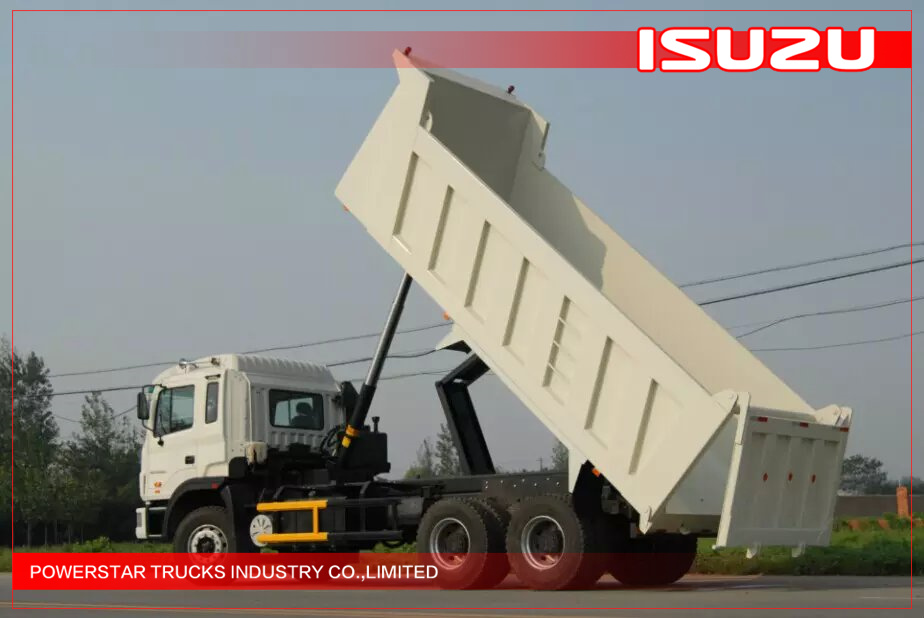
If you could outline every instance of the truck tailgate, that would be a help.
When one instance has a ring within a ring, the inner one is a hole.
[[[765,416],[759,410],[740,416],[716,546],[746,546],[756,549],[762,545],[803,546],[828,544],[849,427]]]

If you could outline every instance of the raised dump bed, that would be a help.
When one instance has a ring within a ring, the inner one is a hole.
[[[611,229],[543,166],[549,123],[510,93],[447,70],[419,68],[401,53],[395,53],[400,82],[337,187],[337,196],[393,258],[454,318],[454,336],[464,340],[571,452],[572,464],[590,461],[640,513],[640,530],[719,531],[719,545],[827,544],[851,411],[844,407],[815,410]]]

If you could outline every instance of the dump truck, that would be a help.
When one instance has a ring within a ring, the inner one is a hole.
[[[339,381],[323,365],[226,353],[183,362],[164,371],[138,395],[138,415],[149,430],[143,448],[136,536],[171,541],[179,552],[250,552],[269,545],[283,552],[353,552],[408,543],[439,568],[441,584],[457,588],[492,587],[511,571],[531,588],[557,589],[590,586],[605,572],[630,585],[664,585],[681,578],[693,564],[699,537],[716,538],[715,547],[746,546],[749,556],[768,545],[791,547],[794,554],[828,541],[852,410],[836,405],[814,409],[635,250],[544,167],[550,124],[507,89],[497,88],[449,70],[423,66],[406,53],[394,53],[399,82],[334,191],[338,199],[404,272],[362,387]],[[435,346],[465,355],[459,365],[435,384],[465,474],[450,478],[393,480],[381,416],[368,417],[410,287],[415,283],[452,317],[451,332]],[[490,370],[570,452],[568,473],[497,473],[469,388]]]

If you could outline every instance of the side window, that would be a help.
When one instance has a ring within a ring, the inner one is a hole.
[[[211,382],[207,384],[206,392],[205,423],[212,423],[216,421],[218,416],[218,388],[219,384],[216,382]]]
[[[269,411],[271,424],[276,427],[313,430],[322,430],[324,426],[323,397],[319,394],[271,389],[269,393]]]
[[[192,427],[194,415],[194,385],[162,390],[157,399],[155,415],[155,426],[157,435],[164,435]]]

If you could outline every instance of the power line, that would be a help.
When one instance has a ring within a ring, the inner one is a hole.
[[[875,339],[863,340],[824,345],[816,346],[792,347],[762,348],[754,348],[750,350],[753,352],[767,352],[790,351],[804,351],[825,349],[863,345],[894,341],[907,339],[917,335],[924,334],[924,331],[915,331],[907,334]]]
[[[124,386],[65,391],[57,391],[43,396],[51,398],[61,396],[110,392],[140,389],[147,385],[133,385],[129,386]],[[385,357],[389,359],[410,359],[423,357],[444,350],[428,349],[415,351],[390,354]],[[360,358],[334,362],[324,365],[328,367],[333,367],[369,361],[373,358],[371,357]],[[21,399],[25,398],[29,394],[26,394],[15,397]],[[10,390],[5,387],[1,390]]]
[[[131,386],[124,386],[104,388],[96,388],[84,390],[78,390],[55,392],[48,395],[48,397],[52,397],[72,395],[85,394],[131,390],[135,390],[143,388],[146,385],[135,385]]]
[[[381,336],[381,329],[379,331],[357,335],[335,338],[319,341],[297,344],[272,347],[246,351],[241,354],[253,354],[266,352],[287,350],[310,347],[326,344],[350,341]],[[395,334],[407,334],[426,331],[453,324],[452,322],[446,321],[395,331]]]
[[[61,396],[132,390],[142,389],[145,385],[124,386],[55,392],[44,396],[51,398]],[[381,377],[380,380],[389,380],[420,375],[427,375],[444,374],[453,368],[443,370],[424,372],[414,372]],[[394,354],[386,357],[392,359],[419,358],[442,350],[427,350],[423,351]],[[372,358],[364,358],[327,364],[326,367],[331,367],[367,361]],[[116,415],[117,418],[133,410],[134,406]],[[79,422],[72,419],[55,415],[62,419],[74,422]],[[353,378],[348,381],[358,381],[364,379],[364,377]],[[16,399],[22,399],[24,396],[17,396]]]
[[[770,352],[803,351],[855,346],[873,344],[907,339],[917,335],[924,334],[924,330],[902,335],[873,339],[863,340],[816,346],[794,347],[762,348],[755,348],[749,350],[752,352]],[[445,374],[455,368],[452,367],[439,370],[410,372],[381,377],[380,380],[394,380],[420,376]],[[353,378],[347,380],[352,382],[364,379],[362,376]]]
[[[792,347],[762,348],[753,348],[749,350],[752,352],[771,352],[802,351],[826,349],[864,345],[881,343],[907,339],[917,335],[924,334],[924,330],[906,334],[888,337],[831,344],[816,346]],[[381,377],[380,380],[393,380],[413,377],[430,375],[445,374],[452,370],[453,367],[438,370],[410,372]],[[348,381],[360,381],[364,377],[350,378]],[[487,375],[495,375],[491,373]]]
[[[444,350],[430,349],[422,350],[401,353],[389,354],[386,358],[393,359],[410,359],[423,357]],[[337,361],[323,364],[327,367],[335,367],[364,362],[372,361],[374,357],[363,357],[349,360]]]
[[[707,300],[699,303],[700,307],[819,284],[879,272],[911,265],[924,261],[924,257],[911,260],[878,266],[775,287]],[[380,332],[374,332],[296,344],[256,349],[242,352],[246,354],[295,349],[355,340],[378,336]],[[172,364],[176,361],[164,361],[116,367],[104,369],[51,374],[50,378],[109,373],[132,369],[143,368]],[[923,242],[911,243],[815,261],[811,263],[818,263],[883,252],[900,248],[924,244]],[[141,387],[131,386],[103,389],[95,389],[59,392],[52,396],[128,390]],[[789,265],[718,278],[724,280],[779,270],[794,268],[800,265]],[[420,332],[449,325],[449,321],[396,331],[400,334]],[[370,361],[372,356],[328,363],[327,367],[333,367]],[[390,355],[389,358],[417,358],[431,354],[437,350],[395,355]],[[762,327],[766,328],[780,322],[809,315],[790,316]],[[703,281],[685,285],[697,285],[714,281]],[[738,336],[744,337],[763,328]],[[825,315],[824,311],[816,315]]]
[[[80,419],[74,419],[57,414],[53,414],[51,415],[62,420],[74,423],[81,423]],[[136,409],[134,405],[123,411],[113,415],[113,419],[119,418],[123,416]]]
[[[924,258],[917,258],[912,260],[879,266],[861,270],[848,272],[785,285],[742,293],[729,296],[716,298],[697,303],[701,306],[705,306],[762,295],[839,280],[909,266],[924,261]]]
[[[276,346],[245,351],[241,354],[253,354],[266,352],[288,350],[318,346],[326,344],[352,341],[379,336],[382,332],[378,332],[333,338],[289,345]],[[140,364],[120,366],[102,369],[77,371],[49,374],[48,378],[54,378],[78,376],[111,373],[144,368],[148,368],[176,364],[176,359],[166,361],[149,362]],[[442,322],[396,331],[396,334],[406,334],[420,332],[450,325],[452,322]]]
[[[176,363],[176,359],[171,361],[153,362],[95,370],[80,371],[51,374],[47,377],[53,378],[88,375],[110,373],[137,369],[154,367]]]
[[[823,283],[830,281],[868,274],[910,265],[924,261],[923,257],[907,262],[903,262],[811,280],[774,288],[770,288],[702,302],[701,306],[734,300]],[[89,394],[95,392],[107,392],[137,389],[144,385],[138,386],[114,387],[102,389],[91,389],[59,392],[51,393],[50,397],[79,394]],[[892,301],[880,305],[844,310],[835,310],[810,314],[791,316],[778,320],[765,327],[788,320],[815,314],[820,315],[864,310],[905,301]],[[387,358],[418,358],[432,354],[441,350],[424,350],[415,352],[401,353],[387,356]],[[355,358],[326,364],[328,368],[371,361],[372,357]],[[768,348],[766,349],[755,349],[751,351],[783,351],[791,348]],[[436,325],[407,330],[403,332],[417,331],[435,327]],[[823,349],[826,345],[821,348],[812,347],[804,348],[792,348],[792,350],[805,349]],[[740,338],[762,329],[757,330],[737,336]],[[859,345],[859,343],[849,343],[837,345]],[[880,340],[872,340],[867,343],[875,343]],[[407,377],[422,374],[409,374]]]
[[[758,320],[723,326],[726,330],[730,330],[758,326],[763,326],[782,320],[793,318],[803,317],[803,314],[802,314],[796,314],[782,318],[773,318]],[[895,301],[896,303],[901,302],[912,302],[911,298]],[[804,314],[807,317],[814,314]],[[915,301],[921,297],[914,297]],[[858,307],[867,307],[865,304]],[[879,306],[877,305],[871,305],[868,307]],[[832,311],[832,313],[839,312],[841,311]],[[822,314],[828,312],[819,312]]]
[[[682,284],[678,287],[692,287],[757,275],[788,270],[815,265],[888,252],[899,249],[924,245],[924,240],[919,242],[907,243],[843,255],[780,266],[772,267],[695,281]]]
[[[396,380],[413,377],[432,375],[444,375],[455,368],[453,366],[445,369],[424,371],[419,371],[395,374],[380,377],[380,381]],[[366,376],[361,376],[346,380],[352,382],[356,382],[364,380]]]
[[[810,261],[768,268],[681,284],[681,287],[689,287],[730,280],[761,274],[786,270],[812,265],[877,254],[903,248],[924,245],[924,240],[913,243],[906,243],[844,255],[825,258]],[[250,354],[306,348],[333,343],[345,342],[380,336],[380,331],[356,335],[339,337],[294,344],[267,347],[245,351],[241,354]],[[167,360],[92,370],[84,370],[50,374],[48,378],[70,377],[118,372],[144,368],[148,368],[174,364],[177,360]],[[803,286],[878,271],[876,268],[872,270],[836,276],[834,278],[802,283],[731,297],[710,300],[699,304],[707,305]],[[406,334],[425,331],[449,325],[452,322],[440,322],[397,331],[396,334]],[[880,270],[885,270],[890,267],[885,267]]]
[[[121,412],[114,415],[113,418],[118,418],[123,416],[136,409],[136,405],[134,405]]]
[[[924,333],[924,331],[917,331],[907,334],[882,338],[847,342],[817,346],[764,348],[751,348],[750,352],[768,352],[803,351],[855,346],[880,343],[906,339]],[[379,381],[384,381],[431,375],[445,374],[454,368],[450,367],[446,369],[410,372],[390,375],[381,377]],[[97,392],[107,392],[142,388],[142,386],[129,386],[100,389],[94,389],[79,391],[56,392],[47,396],[52,397],[60,395],[89,394]],[[423,353],[415,353],[411,355],[401,355],[389,356],[389,358],[418,358],[440,350],[430,350]],[[347,379],[347,381],[354,382],[363,380],[365,376],[360,376]],[[339,363],[344,364],[362,362],[361,358],[357,360]],[[122,416],[135,408],[133,407],[115,416]],[[888,304],[897,304],[896,301]],[[831,313],[844,311],[832,311]],[[828,312],[818,312],[823,314]]]
[[[924,296],[917,296],[912,298],[900,299],[873,304],[822,311],[796,314],[777,319],[759,323],[764,325],[741,334],[735,336],[739,339],[756,333],[788,321],[810,317],[841,314],[865,311],[902,304],[910,303],[924,298]]]
[[[864,345],[895,341],[910,338],[924,333],[924,331],[916,331],[911,333],[889,337],[815,346],[763,348],[751,348],[750,352],[772,352],[805,351]],[[381,377],[379,381],[395,380],[421,376],[445,374],[454,368],[450,367],[446,369],[410,372],[390,375]],[[52,393],[47,397],[54,397],[60,395],[89,394],[99,392],[109,392],[143,388],[137,384],[136,386],[128,386]],[[347,381],[354,382],[363,380],[364,376],[349,378]],[[117,418],[133,410],[134,406],[116,415]],[[72,419],[66,418],[59,415],[54,416],[73,422],[79,422]],[[416,356],[401,356],[405,358],[411,358]],[[436,352],[434,350],[427,353]],[[419,354],[423,356],[427,354]]]

